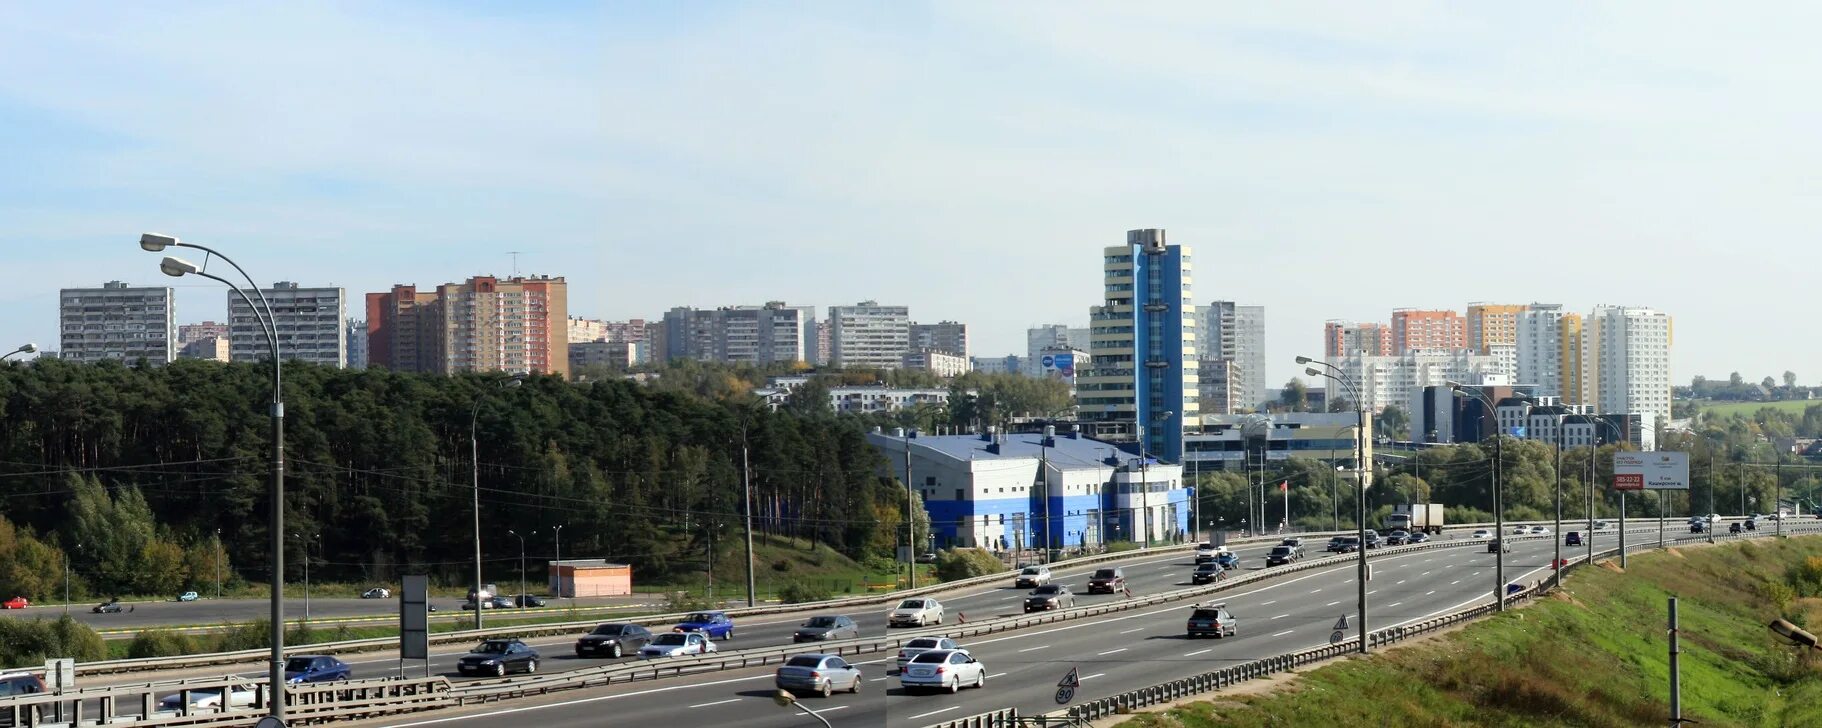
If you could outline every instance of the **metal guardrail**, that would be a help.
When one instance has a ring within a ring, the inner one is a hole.
[[[187,681],[177,685],[157,684],[95,688],[20,696],[0,700],[0,720],[20,728],[60,726],[129,724],[138,726],[251,725],[266,713],[271,697],[264,681],[219,678]],[[406,679],[393,678],[290,686],[286,691],[287,719],[292,726],[437,709],[454,704],[448,680],[441,677]],[[207,708],[185,708],[200,696],[211,692],[228,695],[229,699]],[[164,709],[162,699],[177,696],[174,709]]]
[[[1021,716],[1016,709],[1005,709],[935,724],[928,728],[1019,728],[1027,726],[1070,726],[1226,688],[1248,680],[1267,676],[1358,652],[1359,641],[1358,637],[1331,644],[1266,658],[1232,667],[1203,673],[1079,704],[1066,710],[1035,716]],[[1417,637],[1497,612],[1497,604],[1486,603],[1413,623],[1368,633],[1369,646],[1381,647]],[[1547,592],[1550,579],[1546,577],[1504,597],[1508,604],[1532,599]],[[1750,534],[1712,533],[1716,541],[1776,536],[1774,531],[1761,531]],[[1587,555],[1579,554],[1565,560],[1564,573],[1591,562]],[[1616,546],[1594,552],[1594,560],[1613,557],[1620,552]]]

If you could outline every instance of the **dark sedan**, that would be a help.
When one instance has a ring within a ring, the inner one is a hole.
[[[1385,542],[1388,545],[1404,545],[1410,537],[1410,533],[1404,530],[1401,529],[1393,531],[1386,535]]]
[[[288,658],[285,665],[286,683],[293,684],[328,682],[351,679],[351,666],[334,657],[322,655],[297,655]]]
[[[635,624],[603,624],[597,626],[588,634],[578,639],[575,650],[578,657],[603,656],[610,658],[618,658],[626,654],[635,654],[652,641],[652,635],[646,627]]]
[[[122,613],[126,609],[116,600],[111,600],[97,605],[92,608],[92,612],[98,614],[107,614]]]
[[[513,598],[514,603],[519,607],[524,608],[546,607],[547,601],[543,598],[538,596],[527,594],[520,594]]]
[[[484,675],[505,676],[508,672],[519,671],[530,674],[536,672],[540,656],[534,649],[517,639],[494,639],[485,641],[457,661],[458,673],[462,675]]]
[[[1406,540],[1406,544],[1415,544],[1427,542],[1431,537],[1422,531],[1418,531],[1416,532],[1411,532]]]
[[[1066,585],[1056,584],[1050,584],[1039,588],[1030,593],[1026,599],[1024,607],[1024,612],[1043,611],[1074,607],[1076,602],[1075,596]]]
[[[841,615],[819,615],[811,618],[802,624],[793,634],[793,643],[847,639],[857,639],[859,635],[858,626],[851,618]]]

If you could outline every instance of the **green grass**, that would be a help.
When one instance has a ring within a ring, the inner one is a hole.
[[[865,566],[826,545],[760,534],[754,540],[755,590],[760,600],[774,600],[785,587],[794,582],[815,587],[833,597],[865,594],[905,587],[902,562],[881,562]],[[714,595],[717,600],[744,599],[746,579],[744,547],[738,547],[721,555],[715,565]],[[707,576],[701,571],[676,573],[662,580],[641,579],[639,573],[634,575],[634,592],[657,594],[685,591],[695,596],[708,595]],[[918,584],[935,583],[931,565],[919,564]]]
[[[1749,418],[1760,409],[1768,407],[1800,416],[1810,406],[1822,406],[1822,400],[1791,400],[1760,402],[1717,402],[1704,400],[1696,402],[1703,414],[1708,417],[1721,418],[1737,415]]]
[[[1451,635],[1312,670],[1287,689],[1265,694],[1223,697],[1125,721],[1125,728],[1338,725],[1461,726],[1639,726],[1665,723],[1668,713],[1668,670],[1665,634],[1666,598],[1679,596],[1682,633],[1681,679],[1684,716],[1707,726],[1822,726],[1822,659],[1802,661],[1764,626],[1781,614],[1801,623],[1822,626],[1822,600],[1795,600],[1780,608],[1768,585],[1783,583],[1786,569],[1822,552],[1822,536],[1634,556],[1626,575],[1602,568],[1579,570],[1563,592],[1536,605],[1471,625]]]

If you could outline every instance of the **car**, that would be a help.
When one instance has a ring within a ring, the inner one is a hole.
[[[1743,526],[1741,522],[1736,522],[1729,524],[1729,533],[1738,534],[1742,533],[1746,530]]]
[[[703,611],[689,614],[684,620],[673,627],[673,632],[701,632],[711,639],[734,640],[735,625],[728,615],[721,611]]]
[[[1093,572],[1088,583],[1087,592],[1091,594],[1104,592],[1110,594],[1125,591],[1127,586],[1123,571],[1120,567],[1102,567]]]
[[[1550,529],[1542,526],[1533,526],[1529,529],[1529,533],[1533,535],[1547,535],[1551,533]]]
[[[391,591],[383,587],[376,587],[365,591],[361,595],[361,599],[384,599],[391,598]]]
[[[1035,565],[1027,566],[1020,570],[1015,579],[1015,588],[1034,588],[1050,583],[1052,576],[1048,566]]]
[[[1508,583],[1507,586],[1506,593],[1508,596],[1523,591],[1523,587],[1517,583]]]
[[[1024,612],[1044,611],[1074,607],[1076,603],[1075,596],[1066,585],[1058,584],[1049,584],[1035,590],[1028,595],[1024,604]]]
[[[0,671],[0,698],[5,698],[46,692],[46,686],[38,676],[30,672],[22,671]]]
[[[908,692],[917,688],[935,688],[954,693],[966,686],[978,688],[984,687],[986,679],[986,668],[964,649],[948,650],[929,650],[914,657],[899,674],[901,686]]]
[[[816,615],[802,623],[792,636],[793,643],[816,641],[827,641],[845,639],[859,639],[858,625],[850,618],[842,615]]]
[[[1197,546],[1195,557],[1196,563],[1200,563],[1213,560],[1218,553],[1224,549],[1212,543],[1202,543]]]
[[[1744,526],[1743,525],[1744,530],[1756,531],[1758,526],[1757,517],[1748,519],[1743,522]]]
[[[1478,529],[1473,531],[1470,537],[1472,539],[1489,539],[1493,537],[1492,532],[1488,529]]]
[[[945,617],[945,609],[937,599],[927,597],[905,598],[888,614],[888,625],[894,627],[923,627],[932,624],[941,624]]]
[[[775,671],[775,687],[792,693],[807,692],[814,693],[826,698],[839,689],[851,693],[859,693],[863,680],[862,672],[839,656],[823,654],[804,654],[791,657]]]
[[[1579,546],[1584,545],[1583,534],[1579,531],[1571,531],[1566,533],[1565,538],[1564,545],[1571,546]]]
[[[916,559],[917,563],[930,564],[935,563],[937,559],[937,554],[933,551],[925,551],[917,556]]]
[[[1705,522],[1692,522],[1689,526],[1689,533],[1702,533],[1707,530],[1708,526]]]
[[[1189,616],[1186,627],[1186,636],[1191,639],[1201,636],[1212,636],[1220,638],[1237,634],[1237,620],[1227,609],[1225,603],[1207,603],[1196,605]]]
[[[1348,550],[1344,547],[1347,542],[1347,537],[1339,536],[1335,536],[1330,539],[1324,551],[1338,553],[1343,553]]]
[[[198,593],[194,591],[187,591],[179,594],[176,600],[180,602],[193,602],[199,599]]]
[[[1296,547],[1283,545],[1273,546],[1266,558],[1266,567],[1286,565],[1301,559],[1301,553]]]
[[[1217,556],[1212,563],[1219,566],[1224,569],[1230,570],[1239,568],[1240,562],[1238,556],[1230,551],[1225,551]]]
[[[0,609],[24,609],[30,606],[29,600],[21,596],[16,596],[12,598],[0,603]]]
[[[1281,545],[1291,546],[1297,548],[1300,552],[1303,548],[1304,544],[1304,539],[1301,537],[1288,537],[1281,540]]]
[[[1370,549],[1383,547],[1385,543],[1382,537],[1375,531],[1369,529],[1364,533],[1366,534],[1365,547]]]
[[[1406,540],[1406,544],[1413,544],[1424,543],[1430,540],[1430,536],[1422,531],[1416,531],[1410,533]]]
[[[484,675],[503,676],[512,671],[522,671],[528,674],[536,673],[540,656],[536,650],[517,639],[488,639],[457,660],[458,673],[462,675],[479,674]]]
[[[609,623],[598,625],[587,634],[578,639],[574,650],[578,657],[603,656],[616,659],[628,653],[636,653],[652,641],[653,635],[646,627],[636,624]]]
[[[295,655],[287,658],[285,666],[286,684],[317,683],[351,679],[351,667],[346,663],[332,656],[322,655]]]
[[[1592,526],[1592,530],[1598,531],[1610,529],[1611,525],[1608,521],[1600,520],[1596,520]]]
[[[1220,577],[1225,572],[1226,568],[1216,562],[1208,562],[1197,565],[1191,576],[1191,583],[1197,585],[1211,583]]]
[[[1528,535],[1530,532],[1529,528],[1524,526],[1516,526],[1511,533],[1513,535]]]
[[[1487,546],[1486,553],[1511,552],[1511,544],[1503,539],[1492,539]]]
[[[718,651],[716,645],[702,632],[673,632],[658,635],[638,652],[638,658],[645,659],[710,654]]]
[[[950,638],[938,636],[919,636],[906,641],[901,647],[896,658],[896,667],[902,671],[907,663],[917,655],[930,650],[949,650],[960,649],[959,644]]]
[[[1350,536],[1346,537],[1340,537],[1340,542],[1332,547],[1331,550],[1337,553],[1351,553],[1360,551],[1360,539],[1356,536]]]
[[[495,608],[496,602],[494,598],[490,598],[480,602],[480,608],[485,609],[490,609]],[[474,610],[477,604],[471,600],[462,604],[460,608],[463,610]]]
[[[96,614],[115,614],[125,612],[124,608],[117,599],[110,599],[110,600],[94,606],[91,611]]]
[[[512,597],[504,596],[495,596],[488,600],[489,608],[498,609],[507,609],[516,608],[518,605]]]
[[[488,583],[482,585],[479,590],[471,589],[467,594],[467,600],[473,602],[477,600],[477,596],[481,600],[487,600],[501,593],[496,584]]]
[[[159,710],[173,712],[186,709],[191,712],[222,709],[222,696],[224,689],[220,687],[187,690],[188,704],[184,702],[185,693],[181,692],[165,696],[159,701]],[[228,697],[228,707],[249,707],[254,705],[258,691],[254,687],[236,685],[226,690]]]
[[[512,600],[515,605],[522,608],[527,608],[546,607],[547,601],[543,598],[535,595],[525,594],[513,596]]]
[[[1387,545],[1402,545],[1408,542],[1410,534],[1407,530],[1399,529],[1391,532],[1385,536],[1385,541]]]

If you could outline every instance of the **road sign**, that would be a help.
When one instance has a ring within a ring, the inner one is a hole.
[[[285,722],[278,718],[270,716],[266,716],[256,724],[255,728],[286,728]]]
[[[1344,639],[1344,632],[1338,630],[1331,633],[1330,640],[1331,644],[1337,644]]]
[[[1080,686],[1079,668],[1073,667],[1071,669],[1057,685],[1063,688],[1076,688]]]
[[[1069,703],[1073,699],[1076,689],[1072,687],[1059,687],[1054,697],[1056,703],[1060,705],[1064,705]]]
[[[1688,454],[1683,452],[1661,451],[1657,452],[1614,452],[1614,489],[1619,490],[1688,490]]]
[[[1349,629],[1350,626],[1346,615],[1341,616],[1333,628],[1336,631]]]
[[[400,659],[428,660],[428,577],[424,575],[405,575],[402,581],[400,605]],[[476,603],[477,609],[482,604]]]

